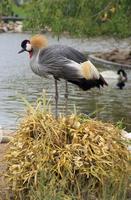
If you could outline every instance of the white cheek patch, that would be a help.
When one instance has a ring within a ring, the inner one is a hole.
[[[30,43],[27,43],[26,45],[26,49],[27,51],[31,51],[32,49],[32,47]]]

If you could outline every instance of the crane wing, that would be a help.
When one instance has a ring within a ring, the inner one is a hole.
[[[44,75],[46,72],[46,74],[50,74],[57,78],[61,78],[69,80],[75,80],[79,79],[84,78],[88,80],[95,79],[99,79],[99,73],[98,71],[93,64],[89,61],[88,62],[86,58],[83,54],[76,50],[70,47],[65,46],[55,45],[56,46],[51,46],[40,51],[39,58],[39,72]]]
[[[72,60],[80,64],[81,63],[87,61],[87,59],[85,55],[75,49],[74,48],[63,45],[52,45],[54,46],[50,46],[41,50],[40,53],[39,59],[40,63],[42,63],[46,61],[51,57],[53,56],[57,58],[59,56],[65,57],[66,58],[70,60]]]
[[[82,76],[79,72],[80,68],[80,63],[81,63],[87,60],[85,56],[83,54],[76,50],[70,47],[62,45],[52,45],[54,46],[50,46],[41,50],[39,56],[39,69],[40,73],[44,75],[44,73],[50,74],[57,78],[70,79],[75,79],[82,78]]]

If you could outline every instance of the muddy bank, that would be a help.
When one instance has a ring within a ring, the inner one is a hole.
[[[96,57],[109,61],[117,63],[124,65],[131,65],[131,49],[123,50],[117,49],[115,49],[109,52],[104,53],[100,53],[96,54]]]

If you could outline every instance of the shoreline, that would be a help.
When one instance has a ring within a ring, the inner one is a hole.
[[[0,199],[5,200],[7,199],[7,195],[8,187],[6,182],[5,181],[4,177],[2,175],[5,173],[6,169],[6,164],[4,158],[5,155],[8,149],[9,145],[9,140],[8,143],[0,143],[0,175],[1,173],[0,180]],[[13,131],[5,130],[3,131],[4,137],[8,137],[12,138],[15,133]]]

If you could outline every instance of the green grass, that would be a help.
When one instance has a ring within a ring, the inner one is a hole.
[[[26,17],[27,16],[26,7],[27,6],[18,6],[14,4],[13,3],[12,8],[13,12],[17,15],[21,17]]]

